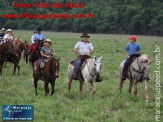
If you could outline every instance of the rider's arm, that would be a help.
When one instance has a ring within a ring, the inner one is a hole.
[[[138,45],[137,50],[137,54],[140,54],[141,52],[141,48],[139,44]]]
[[[41,56],[48,58],[51,56],[45,54],[42,52],[41,51]]]
[[[91,50],[87,55],[88,56],[90,56],[94,51],[95,50]]]
[[[78,48],[74,48],[75,53],[79,55],[80,55],[78,51]]]
[[[125,50],[125,52],[127,56],[128,59],[130,57],[127,50],[126,52]]]

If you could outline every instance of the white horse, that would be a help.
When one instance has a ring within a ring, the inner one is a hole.
[[[151,61],[149,60],[147,55],[145,54],[142,55],[134,60],[132,64],[129,66],[127,74],[127,79],[131,80],[130,81],[129,92],[131,95],[133,83],[135,87],[135,91],[134,91],[136,98],[137,96],[137,84],[138,82],[142,82],[144,86],[145,92],[145,101],[148,102],[147,86],[146,82],[147,82],[148,79],[149,81],[149,77],[148,73],[150,69],[151,65]],[[119,87],[120,91],[121,92],[123,85],[124,81],[122,77],[122,73],[125,61],[123,61],[120,65],[120,69],[119,67],[120,73],[120,83]]]
[[[80,83],[80,91],[82,96],[82,92],[83,82],[85,82],[86,86],[86,91],[89,92],[89,88],[88,83],[90,82],[93,88],[93,95],[95,94],[96,90],[96,78],[97,74],[100,74],[101,67],[101,63],[102,55],[100,58],[92,57],[94,58],[86,59],[86,63],[84,67],[81,69],[81,73],[83,77],[84,81],[81,78]],[[70,94],[71,85],[73,78],[73,74],[74,66],[70,63],[68,66],[68,79],[67,77],[68,83],[68,88]]]

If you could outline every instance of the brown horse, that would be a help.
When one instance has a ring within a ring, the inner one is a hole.
[[[37,72],[34,68],[33,71],[34,82],[35,90],[35,95],[37,95],[37,81],[40,80],[44,81],[45,83],[44,85],[45,95],[46,97],[49,93],[49,91],[48,84],[51,83],[52,90],[51,92],[51,96],[52,96],[54,92],[55,82],[56,78],[60,77],[59,76],[59,57],[58,59],[52,58],[50,58],[45,65],[44,68],[40,69]]]
[[[26,53],[28,49],[28,44],[25,40],[25,42],[20,44],[18,48],[14,50],[13,55],[12,53],[11,57],[8,58],[8,54],[6,54],[3,50],[2,55],[3,58],[0,59],[0,75],[2,75],[2,67],[5,61],[6,62],[12,62],[14,65],[14,70],[13,75],[15,75],[16,68],[18,68],[18,73],[16,74],[20,75],[20,69],[19,62],[21,58],[21,54],[23,51],[23,49]]]
[[[12,51],[12,46],[11,42],[6,42],[0,45],[0,75],[2,75],[2,68],[4,63],[3,60],[4,56],[3,58],[3,53],[7,51],[10,52]]]

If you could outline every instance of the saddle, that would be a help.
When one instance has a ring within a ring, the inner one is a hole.
[[[75,59],[73,59],[70,63],[74,68],[77,61],[77,58]],[[81,68],[82,70],[85,66],[87,62],[86,60],[82,62]]]
[[[40,67],[40,69],[43,69],[44,68],[46,63],[51,59],[49,57],[48,59],[44,59],[44,60],[45,61],[41,62]],[[34,69],[35,70],[38,68],[36,67],[40,64],[38,64],[41,59],[39,59],[33,63]]]
[[[81,64],[80,71],[78,77],[79,82],[80,80],[84,80],[82,75],[81,71],[85,66],[87,62],[87,60],[85,60],[92,57],[88,57],[84,60],[82,62],[82,66]],[[74,68],[77,61],[77,57],[76,59],[73,59],[70,63],[72,66]],[[102,80],[101,76],[98,74],[97,74],[96,78],[96,82],[101,82]]]

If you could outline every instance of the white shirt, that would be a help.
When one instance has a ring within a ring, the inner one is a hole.
[[[89,53],[93,50],[94,50],[93,46],[90,42],[86,43],[85,43],[81,41],[79,41],[75,46],[74,48],[77,48],[80,55],[87,55]]]
[[[2,38],[4,38],[4,42],[11,41],[12,43],[13,39],[13,36],[9,36],[9,34],[4,34],[6,35]]]
[[[34,35],[32,35],[31,40],[32,43],[36,43],[34,41]]]

